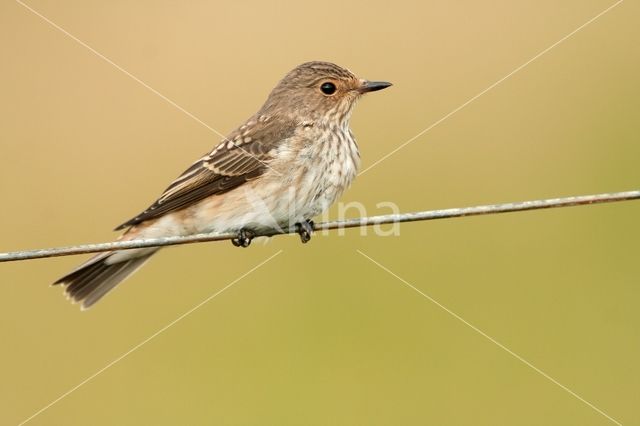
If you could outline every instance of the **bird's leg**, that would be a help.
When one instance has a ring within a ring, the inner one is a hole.
[[[241,247],[245,248],[249,246],[252,240],[255,236],[255,234],[253,231],[246,229],[241,229],[238,234],[237,237],[231,240],[232,244],[237,247]]]
[[[296,231],[299,235],[302,243],[306,243],[310,241],[314,226],[314,222],[311,220],[306,220],[295,224]]]

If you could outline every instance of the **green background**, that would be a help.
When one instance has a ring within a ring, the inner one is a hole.
[[[296,237],[279,237],[242,251],[225,242],[166,248],[141,271],[93,309],[83,313],[48,284],[83,260],[75,257],[0,264],[0,424],[18,424],[280,249],[281,254],[30,421],[31,425],[196,424],[245,425],[605,425],[614,423],[356,252],[363,252],[624,425],[640,424],[639,202],[616,204],[405,224],[397,237],[363,236],[356,230],[319,236],[303,247]],[[376,2],[101,2],[32,0],[29,5],[222,133],[230,132],[259,107],[272,87],[289,69],[306,60],[329,60],[347,67],[363,78],[393,81],[393,88],[367,96],[358,106],[352,121],[365,168],[615,3],[611,1]],[[187,166],[221,138],[14,1],[0,4],[0,135],[1,251],[113,240],[112,228],[142,210]],[[377,202],[394,201],[402,212],[633,189],[640,187],[640,49],[640,5],[627,0],[358,178],[342,200],[362,202],[368,215],[388,213]]]

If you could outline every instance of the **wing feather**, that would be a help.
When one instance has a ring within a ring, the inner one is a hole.
[[[210,196],[222,194],[262,175],[268,169],[273,156],[274,148],[295,133],[295,123],[278,120],[271,120],[261,115],[250,120],[215,147],[212,151],[195,162],[176,179],[150,207],[135,217],[117,227],[117,231],[189,206]]]

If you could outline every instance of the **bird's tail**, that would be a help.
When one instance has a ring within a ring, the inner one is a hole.
[[[108,252],[97,255],[68,274],[56,281],[53,285],[65,285],[65,294],[74,302],[80,302],[83,310],[89,308],[122,281],[141,267],[158,249],[151,250],[147,249],[142,254],[135,257],[123,256],[124,252]]]

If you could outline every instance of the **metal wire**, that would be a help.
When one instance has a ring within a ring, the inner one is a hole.
[[[512,212],[616,202],[640,199],[640,190],[622,192],[608,193],[508,203],[406,213],[400,214],[384,215],[314,224],[314,230],[318,231],[407,222],[421,221]],[[196,243],[225,240],[236,238],[237,234],[229,233],[220,234],[213,233],[187,236],[177,236],[148,239],[141,239],[40,249],[0,253],[0,262],[4,262],[73,255],[108,251],[115,250],[165,246]],[[271,237],[276,235],[296,233],[296,229],[289,229],[282,232],[272,231],[255,235]]]

